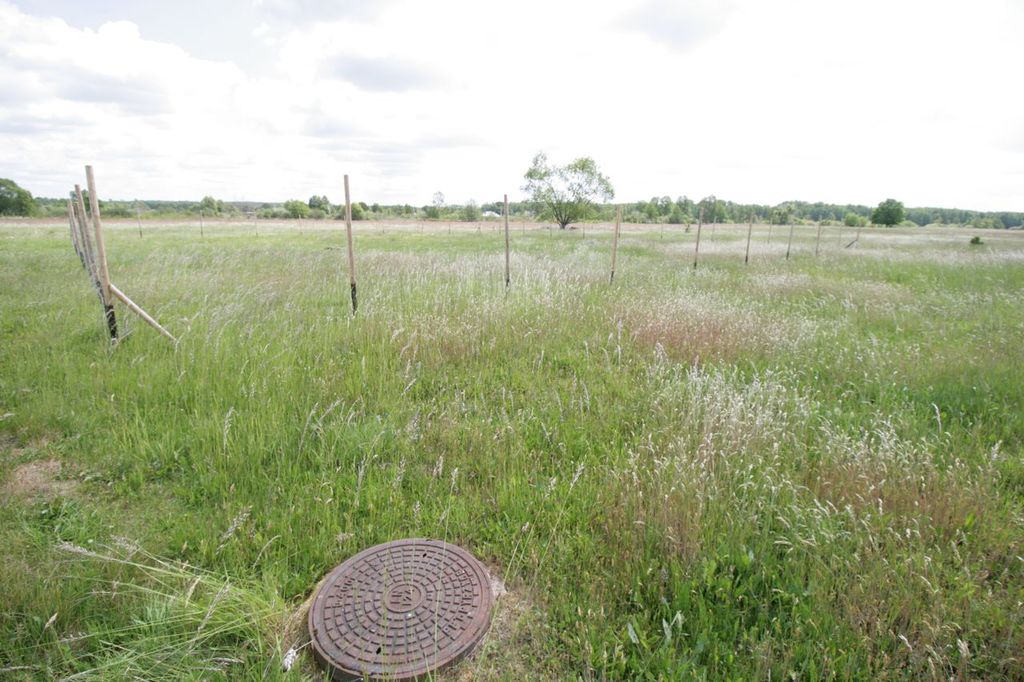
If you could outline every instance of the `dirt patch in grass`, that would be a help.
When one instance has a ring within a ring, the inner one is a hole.
[[[77,486],[77,481],[61,479],[62,465],[60,461],[53,458],[33,461],[23,464],[15,468],[3,485],[0,497],[5,500],[39,498],[50,499],[61,496],[66,496],[73,492]]]
[[[501,572],[488,567],[495,602],[491,624],[483,639],[470,656],[445,673],[444,678],[464,682],[476,680],[533,679],[554,679],[554,675],[545,675],[541,664],[542,656],[535,638],[539,630],[540,612],[526,590],[517,588],[509,590],[498,576]]]

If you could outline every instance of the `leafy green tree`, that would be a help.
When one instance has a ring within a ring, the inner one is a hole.
[[[284,202],[283,207],[291,218],[304,218],[308,217],[310,210],[309,206],[306,203],[299,200],[291,200]]]
[[[702,208],[704,209],[703,218],[705,223],[727,222],[729,219],[724,202],[717,199],[713,194],[701,200],[698,205],[698,211]]]
[[[771,209],[769,216],[770,224],[781,225],[785,225],[790,222],[791,214],[790,205],[782,204]]]
[[[679,204],[675,203],[672,207],[668,220],[669,224],[687,224],[693,221],[689,214],[685,213]]]
[[[645,203],[644,212],[646,222],[653,223],[657,222],[660,215],[659,210],[659,206],[656,200],[654,201]]]
[[[0,215],[11,216],[31,216],[36,214],[38,209],[35,201],[29,191],[22,188],[10,179],[0,178]]]
[[[461,217],[464,222],[476,222],[481,220],[481,211],[475,200],[470,199],[461,210]]]
[[[325,195],[320,196],[314,195],[310,197],[307,203],[309,210],[319,210],[326,214],[331,211],[331,203]]]
[[[213,197],[208,195],[203,197],[199,204],[199,210],[203,212],[206,215],[215,215],[219,213],[218,206],[221,202],[219,202]]]
[[[897,225],[903,221],[905,216],[905,209],[902,203],[893,199],[885,199],[872,213],[871,218],[871,222],[877,225],[893,226]]]
[[[614,197],[614,190],[609,179],[600,172],[595,162],[590,157],[581,157],[564,166],[549,164],[547,155],[540,151],[534,158],[530,167],[524,176],[526,182],[522,188],[541,209],[542,214],[558,223],[561,229],[565,229],[569,224],[586,219],[592,213],[596,200],[609,201]]]

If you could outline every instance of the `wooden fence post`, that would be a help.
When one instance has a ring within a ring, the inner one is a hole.
[[[79,258],[84,269],[85,263],[84,256],[81,250],[77,233],[73,204],[72,200],[69,197],[67,206],[69,221],[71,241],[75,251]]]
[[[88,222],[82,194],[80,187],[77,183],[74,187],[75,197],[74,207],[78,237],[85,259],[85,266],[91,278],[94,287],[99,295],[102,303],[102,297],[92,244],[92,240],[89,235],[87,226]]]
[[[613,238],[611,271],[610,276],[610,283],[614,283],[615,269],[616,271],[617,249],[620,232],[620,228],[622,213],[622,208],[620,204],[616,210],[616,220]]]
[[[117,341],[118,337],[116,319],[113,306],[108,267],[103,236],[101,219],[93,171],[92,166],[86,165],[86,172],[90,206],[95,233],[97,254],[97,272],[99,276],[101,294],[109,333],[112,341]]]
[[[200,220],[201,237],[205,237],[204,230],[204,213],[202,209],[201,208],[199,216]]]
[[[510,285],[510,248],[509,225],[509,207],[507,193],[504,196],[504,221],[505,243],[505,281],[506,291]]]
[[[140,207],[136,204],[137,222],[138,230],[140,238],[143,236],[141,226],[141,216]]]
[[[344,183],[346,207],[346,212],[345,216],[346,224],[347,241],[349,272],[352,312],[354,316],[357,311],[357,289],[353,245],[351,206],[349,183],[349,177],[346,173],[344,177]]]
[[[749,217],[748,230],[748,235],[746,245],[745,264],[749,264],[749,255],[751,239],[752,232],[753,216],[752,212]]]
[[[702,206],[699,211],[698,228],[696,237],[695,254],[693,266],[695,270],[698,264],[699,248],[702,228],[704,213],[704,209]]]
[[[795,224],[791,224],[790,229],[788,241],[787,245],[786,260],[788,260],[790,256],[792,242]]]

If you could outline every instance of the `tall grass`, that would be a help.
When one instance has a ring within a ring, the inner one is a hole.
[[[614,286],[608,286],[610,231],[515,233],[511,288],[505,293],[501,234],[357,228],[361,312],[349,315],[341,233],[333,226],[280,226],[214,226],[203,240],[186,228],[108,229],[112,279],[181,340],[177,349],[130,317],[124,342],[109,349],[95,300],[60,227],[0,227],[0,406],[6,502],[1,510],[0,669],[21,677],[304,678],[310,662],[286,667],[288,619],[328,570],[363,547],[402,537],[442,537],[465,546],[505,578],[511,596],[530,606],[470,667],[480,677],[606,678],[1024,677],[1024,458],[1024,267],[1024,241],[1002,234],[973,249],[954,231],[865,231],[857,248],[841,249],[827,227],[820,259],[813,258],[816,228],[798,229],[793,258],[784,261],[785,244],[756,233],[751,265],[744,268],[745,225],[702,238],[700,267],[692,271],[693,233],[625,231]],[[18,466],[43,457],[58,457],[77,488],[58,498],[27,497],[7,489]]]

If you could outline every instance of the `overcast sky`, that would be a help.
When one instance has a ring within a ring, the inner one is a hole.
[[[1024,211],[1024,0],[642,0],[636,1],[486,0],[181,0],[156,3],[133,0],[0,0],[0,177],[9,177],[39,196],[60,196],[83,177],[83,164],[94,164],[101,197],[280,201],[320,194],[340,202],[343,173],[351,176],[354,200],[425,205],[438,190],[452,203],[521,197],[522,175],[539,149],[557,163],[589,155],[612,180],[619,201],[683,195],[772,204],[792,199],[873,205],[890,196],[913,205]]]

